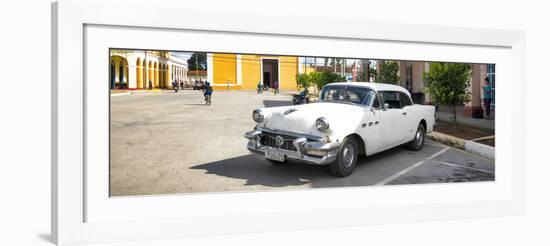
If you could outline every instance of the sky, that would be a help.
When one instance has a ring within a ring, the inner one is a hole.
[[[187,59],[189,59],[193,53],[194,52],[170,52],[172,56],[175,56],[184,60],[187,61]]]

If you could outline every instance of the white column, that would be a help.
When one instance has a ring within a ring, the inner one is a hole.
[[[123,79],[121,80],[125,83],[129,82],[128,81],[128,73],[126,67],[127,65],[123,63],[122,64],[122,69],[123,67],[122,73],[123,77],[122,75]]]
[[[184,80],[187,84],[188,80],[188,74],[187,73],[188,71],[185,67],[184,69]]]
[[[298,72],[299,74],[303,74],[304,72],[304,68],[303,59],[304,59],[306,58],[302,58],[298,57]]]
[[[237,55],[236,73],[237,77],[237,85],[241,85],[242,83],[242,55]]]
[[[128,88],[134,89],[137,88],[137,67],[134,65],[129,65],[128,72],[128,74],[126,75],[128,83]]]
[[[166,68],[167,70],[167,82],[170,86],[171,85],[173,81],[172,71],[172,67],[169,63]]]
[[[214,68],[213,65],[213,54],[211,53],[207,53],[207,80],[212,84],[214,84],[213,77]]]
[[[120,72],[119,69],[120,71],[120,61],[115,61],[114,64],[115,70],[114,68],[115,74],[115,83],[119,83],[120,75],[119,77]]]

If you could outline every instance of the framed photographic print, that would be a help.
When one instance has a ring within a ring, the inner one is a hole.
[[[524,33],[513,31],[371,22],[360,23],[360,31],[348,27],[358,23],[287,16],[270,16],[253,23],[254,14],[240,14],[227,19],[221,12],[197,23],[175,18],[187,6],[175,0],[152,6],[146,1],[122,1],[117,5],[104,8],[107,1],[66,1],[53,2],[52,83],[52,159],[52,234],[57,244],[72,244],[335,227],[522,214],[524,210],[524,53]],[[187,20],[200,17],[198,13],[186,12]],[[317,25],[300,26],[306,20]],[[143,13],[152,18],[137,19]]]

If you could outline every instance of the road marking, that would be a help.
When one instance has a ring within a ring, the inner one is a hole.
[[[438,161],[439,164],[455,167],[460,167],[462,168],[469,169],[486,173],[493,174],[494,174],[494,172],[487,170],[471,167],[460,165],[452,163],[442,161]]]
[[[450,149],[450,147],[445,147],[445,148],[428,157],[425,159],[418,162],[387,178],[375,184],[375,186],[378,186],[385,185],[401,176],[410,171],[425,163],[428,160],[430,160],[443,153]]]
[[[123,93],[119,93],[111,94],[111,97],[118,96],[127,95],[132,94],[130,92],[127,92]]]

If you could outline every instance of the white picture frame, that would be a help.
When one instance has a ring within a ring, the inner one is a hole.
[[[178,13],[186,8],[185,2],[167,1],[154,5],[146,1],[121,1],[114,4],[105,0],[62,0],[52,3],[52,238],[58,244],[72,244],[170,238],[193,236],[369,225],[374,224],[499,216],[523,214],[525,209],[525,98],[524,32],[513,31],[373,22],[355,22],[320,18],[316,19],[296,16],[259,16],[248,12],[225,18],[224,13],[212,13],[213,18],[201,18],[201,13],[186,12],[186,19],[178,18]],[[178,37],[188,37],[190,33],[218,41],[210,43],[188,41],[187,50],[200,49],[202,45],[211,45],[211,49],[228,52],[267,52],[298,55],[334,55],[334,49],[324,48],[329,41],[337,46],[364,47],[361,51],[341,49],[341,56],[353,54],[368,54],[368,58],[496,63],[499,70],[499,91],[496,99],[505,111],[498,111],[497,121],[496,182],[459,184],[440,184],[407,186],[316,189],[295,191],[157,196],[129,198],[109,198],[105,182],[109,178],[102,159],[93,160],[94,165],[90,165],[90,152],[108,145],[93,128],[90,120],[106,125],[99,106],[109,102],[101,88],[86,81],[92,76],[101,76],[101,62],[107,61],[107,51],[100,53],[107,47],[182,50]],[[238,42],[244,38],[272,44],[270,48]],[[132,35],[141,35],[148,32],[155,32],[157,38],[131,39]],[[111,36],[114,30],[126,33],[119,38]],[[295,25],[295,23],[314,22],[319,24],[310,26]],[[363,27],[362,31],[345,27],[356,25]],[[337,201],[353,201],[353,205],[343,205]],[[289,48],[285,43],[295,44],[298,48]],[[141,20],[134,17],[143,15],[150,16]],[[306,39],[312,46],[302,45]],[[188,19],[201,19],[195,23]]]

